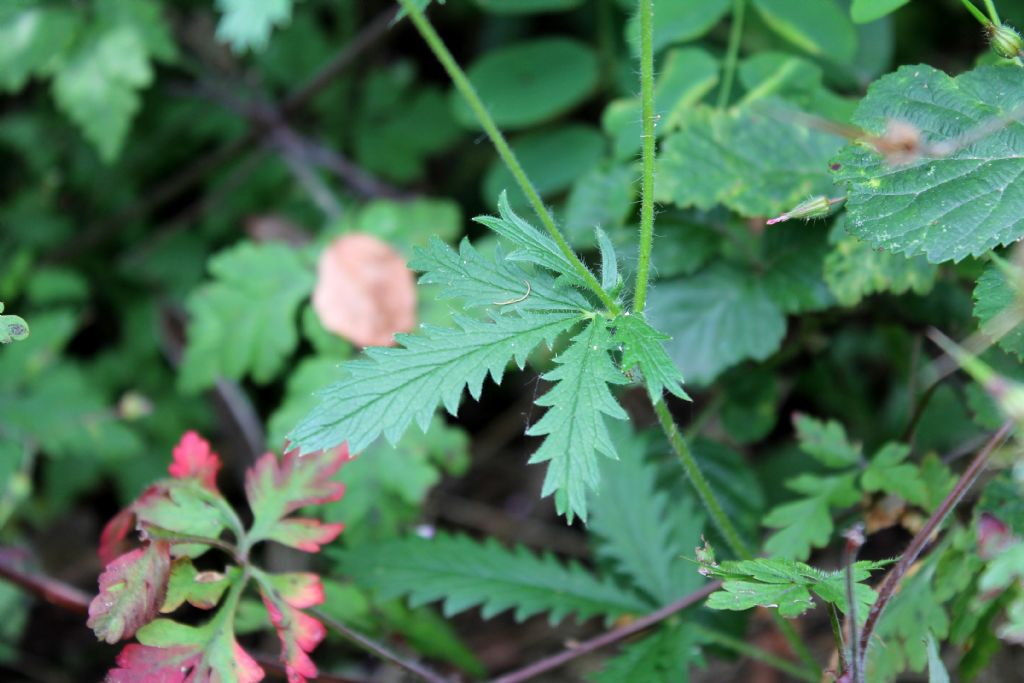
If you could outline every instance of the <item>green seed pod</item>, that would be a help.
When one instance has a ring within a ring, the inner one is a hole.
[[[1006,25],[993,25],[988,27],[990,44],[993,50],[1000,56],[1007,59],[1011,59],[1020,56],[1024,47],[1024,40],[1016,30]]]

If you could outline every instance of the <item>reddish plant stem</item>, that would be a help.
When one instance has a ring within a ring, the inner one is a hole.
[[[0,578],[4,579],[49,603],[66,611],[86,614],[92,597],[88,594],[70,585],[48,577],[30,573],[17,567],[14,561],[15,550],[0,548]]]
[[[954,487],[914,537],[896,564],[883,580],[878,590],[878,597],[869,612],[860,636],[860,655],[859,670],[863,671],[868,647],[874,630],[885,608],[894,595],[899,584],[910,568],[920,555],[934,532],[939,528],[948,515],[960,501],[984,469],[993,451],[1007,438],[1014,426],[1013,421],[1007,421],[995,432],[978,453],[959,479]]]
[[[451,683],[449,679],[415,661],[401,656],[381,644],[354,630],[320,610],[310,608],[309,612],[347,639],[382,659],[395,665],[429,683]]]
[[[620,641],[644,630],[693,605],[721,587],[721,581],[714,581],[674,602],[663,607],[622,627],[610,631],[583,642],[576,646],[540,660],[523,668],[503,675],[491,681],[491,683],[521,683],[547,672],[560,667],[573,660]]]

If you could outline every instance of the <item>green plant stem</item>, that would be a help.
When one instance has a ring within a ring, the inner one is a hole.
[[[744,17],[746,4],[746,0],[734,0],[729,37],[723,68],[723,81],[718,97],[717,108],[721,110],[727,106],[730,98],[737,65],[742,35]]]
[[[983,0],[989,15],[993,24],[997,26],[1001,25],[1001,21],[999,17],[998,13],[995,7],[993,0]]]
[[[842,630],[842,622],[836,604],[831,602],[827,605],[835,644],[839,659],[840,671],[845,672],[849,670],[849,665],[847,659]]]
[[[735,526],[724,511],[707,481],[704,477],[688,445],[682,436],[664,400],[654,404],[654,409],[662,429],[673,451],[677,456],[709,516],[733,553],[742,559],[752,559],[753,555],[749,547],[742,539]],[[776,612],[772,612],[779,629],[794,651],[807,666],[808,670],[817,674],[820,670],[813,656],[790,624]]]
[[[642,165],[641,210],[639,255],[633,304],[634,313],[642,313],[645,307],[648,284],[651,252],[653,247],[655,138],[654,125],[655,112],[654,106],[653,43],[653,0],[639,0],[642,134]]]
[[[975,6],[971,0],[960,0],[965,7],[982,25],[986,27],[990,26],[992,22]]]
[[[696,621],[692,626],[704,641],[721,647],[766,664],[797,679],[811,683],[818,683],[820,678],[809,671],[802,669],[792,662],[769,652],[762,648],[750,644],[719,631],[702,625]]]
[[[562,253],[569,261],[576,273],[613,316],[621,313],[621,307],[601,286],[595,277],[575,253],[557,228],[553,217],[519,163],[513,152],[471,83],[427,18],[412,0],[399,0],[411,21],[448,74],[455,86],[467,103],[506,166],[527,198],[539,219]]]

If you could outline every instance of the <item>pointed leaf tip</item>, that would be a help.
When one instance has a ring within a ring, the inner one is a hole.
[[[181,479],[195,479],[199,481],[207,488],[216,491],[216,476],[222,465],[219,455],[211,450],[209,443],[196,432],[190,430],[184,434],[173,450],[172,462],[168,469],[169,474],[173,477]]]

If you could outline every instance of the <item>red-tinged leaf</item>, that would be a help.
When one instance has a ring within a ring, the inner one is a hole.
[[[189,558],[180,558],[173,563],[170,574],[165,598],[160,608],[161,613],[170,613],[186,602],[195,607],[206,610],[215,607],[230,584],[234,567],[228,574],[212,571],[197,571]]]
[[[282,520],[275,524],[266,536],[267,540],[272,540],[305,552],[315,553],[320,551],[321,547],[333,541],[342,531],[345,526],[341,523],[324,523],[315,519],[297,518]]]
[[[201,538],[218,539],[223,531],[227,522],[219,506],[210,499],[220,495],[208,490],[194,481],[168,480],[154,487],[158,493],[139,499],[133,506],[140,530],[155,527],[171,532],[166,538],[173,543],[173,555],[196,557],[209,550],[209,545],[174,542],[172,535],[183,535]]]
[[[279,461],[274,454],[269,453],[260,458],[247,473],[245,487],[250,506],[253,511],[254,521],[248,537],[251,542],[272,538],[281,541],[281,534],[275,533],[275,528],[284,516],[304,506],[329,502],[340,499],[345,489],[342,484],[331,480],[331,476],[350,458],[346,444],[337,449],[301,454],[296,450],[290,451]],[[303,538],[311,537],[305,545],[316,544],[316,540],[327,538],[328,533],[333,533],[332,539],[341,531],[325,524],[329,532],[322,529],[310,535],[305,524],[287,527],[294,532],[307,534]]]
[[[90,604],[88,624],[99,639],[112,643],[132,636],[139,628],[153,619],[157,614],[164,597],[170,570],[170,549],[168,544],[158,541],[123,555],[107,566],[99,578],[99,593]]]
[[[261,580],[269,585],[292,607],[303,609],[324,603],[325,598],[324,587],[318,574],[306,572],[290,572],[277,574],[261,574]]]
[[[288,683],[306,683],[307,678],[316,677],[318,670],[308,655],[326,637],[326,630],[318,620],[290,605],[272,591],[265,592],[261,589],[261,594],[272,624],[277,632],[282,644],[281,660],[285,666]]]
[[[183,683],[187,681],[191,683],[196,680],[192,675],[201,657],[202,652],[200,647],[193,645],[185,645],[169,647],[153,647],[136,644],[129,644],[122,649],[116,660],[117,667],[107,674],[105,683]]]
[[[182,437],[179,443],[173,450],[173,459],[168,471],[172,477],[180,479],[197,479],[204,487],[216,492],[216,477],[222,463],[218,455],[211,450],[210,444],[194,431],[188,431]]]
[[[108,521],[101,533],[98,550],[98,555],[103,564],[107,565],[114,561],[117,557],[125,552],[125,541],[129,533],[135,528],[135,515],[131,506],[120,511]]]

